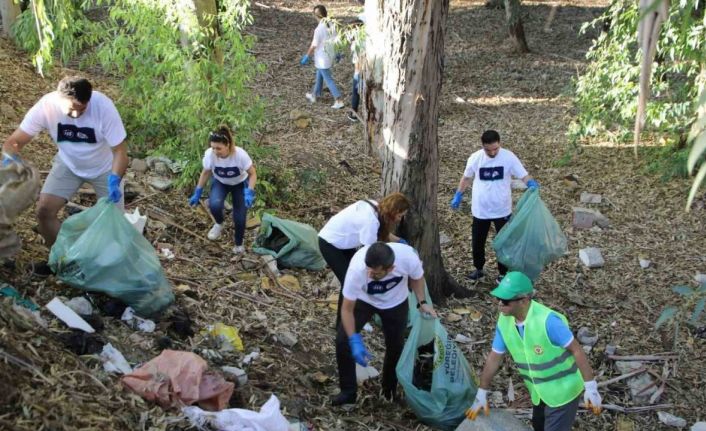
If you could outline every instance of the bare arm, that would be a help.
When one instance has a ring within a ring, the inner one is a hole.
[[[502,363],[503,355],[491,350],[487,358],[483,369],[481,374],[479,387],[483,389],[489,389],[492,379],[499,369]]]
[[[462,193],[464,193],[466,189],[467,189],[471,182],[472,177],[467,177],[463,176],[459,182],[459,184],[457,190],[461,192]]]
[[[316,48],[316,47],[313,43],[308,49],[306,54],[310,57],[312,56]]]
[[[592,369],[584,352],[582,348],[575,338],[574,339],[567,348],[568,351],[572,353],[575,359],[577,366],[581,373],[583,380],[586,382],[594,380],[594,375]]]
[[[113,153],[112,172],[116,174],[121,177],[123,177],[128,165],[127,145],[124,141],[118,145],[111,148]]]
[[[199,179],[197,183],[197,187],[204,188],[208,180],[211,176],[211,170],[207,169],[203,169],[201,173]]]
[[[522,180],[525,184],[529,183],[527,182],[532,179],[532,176],[528,175],[524,176],[526,177],[521,178],[521,182]]]
[[[420,303],[426,299],[424,288],[425,284],[423,277],[419,279],[412,279],[410,276],[409,283],[410,289],[414,292],[418,303]],[[420,311],[430,314],[433,317],[437,317],[437,314],[433,308],[431,304],[426,303],[420,306]]]
[[[249,169],[247,169],[248,177],[248,186],[250,189],[255,190],[257,176],[255,166],[253,163]]]
[[[399,242],[400,238],[392,233],[391,232],[388,236],[388,242]]]
[[[345,332],[348,337],[352,336],[355,332],[355,320],[353,312],[356,301],[348,299],[344,297],[341,310],[341,321]]]
[[[6,139],[2,147],[2,151],[10,155],[14,155],[19,154],[21,150],[26,144],[30,142],[33,137],[25,132],[18,128]]]

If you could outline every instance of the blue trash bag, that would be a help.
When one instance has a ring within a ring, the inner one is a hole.
[[[417,314],[396,368],[397,377],[404,390],[407,403],[423,423],[441,430],[454,430],[465,418],[465,412],[470,406],[477,390],[472,375],[471,369],[462,352],[446,331],[439,319],[426,319]],[[427,381],[429,372],[431,372],[431,382]]]
[[[539,190],[527,190],[516,205],[516,210],[511,219],[500,231],[496,236],[492,244],[498,260],[512,271],[522,272],[534,281],[546,265],[567,253],[567,239],[561,228],[539,196]]]
[[[168,306],[174,299],[173,291],[164,274],[158,257],[152,245],[129,223],[120,209],[106,198],[101,198],[95,206],[70,217],[63,222],[56,241],[51,250],[48,263],[60,281],[82,290],[102,293],[120,300],[130,306],[140,315],[146,317],[156,314]]]

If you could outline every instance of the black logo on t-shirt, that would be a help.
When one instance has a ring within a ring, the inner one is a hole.
[[[222,178],[232,178],[240,176],[240,169],[236,167],[215,167],[214,169],[214,173],[218,176]]]
[[[502,180],[504,177],[504,166],[496,166],[498,167],[479,168],[479,178],[482,180],[489,181]]]
[[[383,280],[371,280],[367,285],[367,293],[371,295],[379,294],[383,294],[397,286],[403,279],[403,276],[397,276],[389,279]]]
[[[95,144],[97,141],[94,129],[89,127],[78,127],[74,125],[58,123],[57,142],[66,142]]]

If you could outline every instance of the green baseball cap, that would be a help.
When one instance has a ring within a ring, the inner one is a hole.
[[[520,272],[513,271],[507,273],[503,278],[497,288],[490,292],[490,294],[500,299],[509,300],[524,296],[530,295],[534,292],[532,282],[527,276]]]

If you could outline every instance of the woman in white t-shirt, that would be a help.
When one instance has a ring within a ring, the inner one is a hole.
[[[319,248],[325,260],[342,286],[352,257],[361,246],[370,245],[378,241],[407,243],[392,233],[407,212],[410,206],[409,200],[401,193],[396,192],[386,196],[378,203],[368,200],[361,200],[347,207],[332,217],[319,232]],[[340,321],[340,312],[343,295],[339,295],[339,303],[336,326]]]
[[[243,244],[246,221],[246,209],[252,207],[255,201],[256,169],[250,157],[244,149],[235,146],[231,131],[227,125],[221,125],[218,129],[209,133],[209,142],[210,148],[206,150],[203,159],[203,169],[196,188],[188,203],[192,206],[198,205],[204,188],[209,178],[213,176],[209,197],[209,209],[216,222],[208,233],[208,239],[215,240],[219,238],[222,232],[224,217],[224,203],[229,192],[232,196],[233,208],[232,212],[235,234],[235,245],[232,252],[239,254],[244,252]]]

